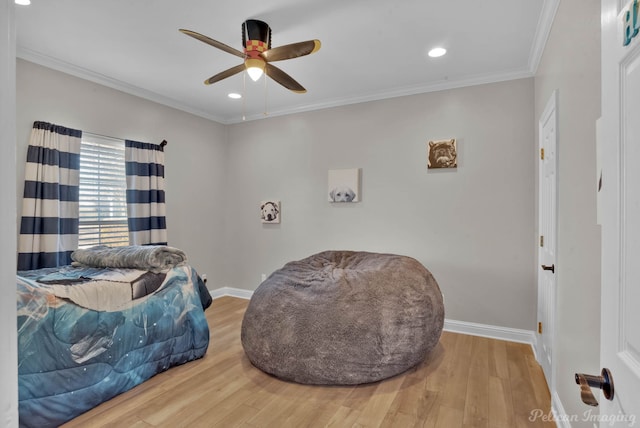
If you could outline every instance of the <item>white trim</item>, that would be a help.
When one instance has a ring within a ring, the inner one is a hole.
[[[319,102],[311,104],[292,107],[280,110],[269,111],[268,115],[261,113],[247,116],[243,119],[239,118],[233,119],[223,122],[225,124],[232,124],[268,118],[343,106],[368,102],[439,91],[507,81],[533,77],[533,73],[527,69],[519,69],[505,72],[481,75],[462,77],[458,79],[446,80],[439,82],[393,89],[389,91],[383,91],[366,95],[360,96],[341,98],[336,98],[329,101]]]
[[[523,343],[531,345],[535,353],[536,334],[533,331],[494,326],[468,322],[445,319],[444,324],[444,330],[451,332],[483,337],[514,342]],[[227,296],[245,299],[250,299],[254,291],[241,289],[230,287],[223,287],[209,291],[214,299]]]
[[[544,2],[538,23],[536,27],[536,31],[529,58],[529,71],[535,75],[544,51],[548,38],[550,34],[557,10],[561,0],[544,0]]]
[[[16,54],[18,58],[117,90],[223,124],[233,124],[261,119],[361,103],[432,92],[500,82],[532,77],[535,76],[529,67],[504,72],[470,76],[463,76],[459,78],[421,85],[411,86],[360,96],[340,98],[304,105],[294,106],[280,110],[270,111],[267,116],[262,113],[241,118],[229,119],[211,114],[184,104],[179,101],[107,76],[46,55],[23,47],[18,46]]]
[[[14,13],[15,8],[13,2],[0,2],[0,130],[0,147],[2,147],[2,155],[0,159],[0,180],[3,184],[3,203],[0,207],[0,234],[3,238],[0,248],[0,279],[3,284],[15,282],[17,254],[17,239],[16,216],[21,214],[17,211],[16,190],[16,154],[17,150],[16,115],[16,62],[15,58],[16,36],[16,21]],[[4,345],[1,352],[2,366],[0,370],[0,418],[2,426],[17,427],[19,423],[18,406],[18,356],[15,291],[13,287],[5,287],[0,293],[0,342]]]
[[[223,287],[213,290],[209,290],[211,295],[214,300],[223,297],[227,296],[239,298],[249,300],[254,292],[250,290],[248,290],[229,287]]]
[[[566,428],[571,428],[570,419],[565,410],[562,404],[559,396],[557,392],[553,392],[552,395],[551,410],[557,427]]]
[[[540,365],[540,361],[538,357],[540,355],[538,351],[540,348],[540,334],[536,334],[535,330],[534,333],[534,341],[532,347],[534,353],[534,357]],[[546,382],[547,380],[547,384],[549,384],[549,380],[545,377]]]
[[[33,50],[18,46],[15,57],[55,70],[114,89],[176,109],[185,112],[220,123],[225,123],[224,119],[201,110],[191,107],[173,99],[122,81],[75,65],[41,53]]]
[[[556,244],[551,250],[553,257],[552,264],[557,263],[558,217],[559,196],[558,187],[558,124],[559,120],[558,103],[558,89],[554,89],[538,121],[538,150],[546,150],[549,154],[553,153],[554,170],[553,189],[555,193],[553,203],[553,210],[546,206],[542,207],[544,184],[543,163],[538,160],[538,221],[537,236],[549,234],[554,236],[550,239],[547,235],[546,241]],[[538,293],[537,302],[537,318],[539,322],[543,322],[545,330],[549,337],[550,357],[549,368],[546,364],[546,360],[549,356],[544,354],[543,335],[537,335],[535,349],[541,351],[536,353],[536,358],[542,367],[549,389],[552,394],[556,391],[556,377],[557,365],[554,351],[556,339],[557,285],[557,277],[553,276],[553,282],[549,296],[545,296],[543,284],[541,284],[541,271],[538,267],[541,257],[546,253],[543,247],[536,246],[537,250],[536,268],[536,281]],[[544,131],[546,128],[545,124],[553,118],[554,125],[553,138],[548,138]],[[546,222],[550,230],[543,232],[544,217],[543,213],[552,212]],[[540,159],[539,152],[535,152],[535,158]],[[550,259],[546,259],[547,264]]]
[[[534,346],[536,339],[533,331],[475,323],[445,319],[444,326],[445,331],[483,337],[500,340],[529,344],[535,350]]]
[[[226,119],[186,105],[178,101],[153,92],[46,55],[23,47],[17,46],[17,57],[25,60],[130,94],[223,124],[232,124],[261,119],[329,108],[418,94],[485,84],[532,77],[533,73],[527,69],[522,69],[492,74],[462,77],[458,79],[408,87],[356,97],[340,98],[329,101],[299,106],[272,111],[266,116],[262,113],[243,118]]]

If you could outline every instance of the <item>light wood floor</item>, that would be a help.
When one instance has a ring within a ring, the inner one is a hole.
[[[552,423],[529,419],[532,410],[541,409],[545,415],[549,415],[550,397],[542,372],[528,345],[444,332],[436,349],[427,361],[403,374],[380,382],[354,387],[328,387],[301,385],[283,381],[268,375],[253,367],[244,354],[240,341],[240,325],[248,301],[224,296],[216,300],[206,312],[211,332],[211,344],[204,358],[166,371],[69,422],[64,427],[287,427],[477,427],[498,428],[556,426]]]

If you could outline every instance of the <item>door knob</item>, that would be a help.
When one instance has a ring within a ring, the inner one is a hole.
[[[555,273],[555,264],[550,265],[552,266],[545,265],[541,265],[542,269],[546,271],[552,271],[550,272]]]
[[[598,402],[595,397],[591,389],[592,388],[602,389],[604,395],[607,400],[613,400],[614,394],[614,385],[611,373],[608,368],[603,368],[600,376],[589,375],[580,373],[575,374],[575,382],[580,385],[581,398],[584,403],[591,406],[598,406]]]

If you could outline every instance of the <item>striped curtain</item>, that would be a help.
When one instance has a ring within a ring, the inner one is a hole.
[[[125,140],[125,155],[127,187],[126,195],[130,245],[167,245],[164,167],[164,151],[161,145]]]
[[[82,131],[39,121],[33,124],[27,155],[22,213],[18,246],[18,270],[27,270],[71,264],[70,253],[78,248],[79,185],[80,149]]]

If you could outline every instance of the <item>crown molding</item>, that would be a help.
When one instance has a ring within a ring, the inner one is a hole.
[[[176,100],[156,93],[124,82],[99,73],[95,72],[38,52],[18,46],[16,50],[16,57],[48,68],[52,69],[117,90],[173,108],[207,119],[218,122],[224,123],[224,118],[219,117],[198,109],[193,108]]]
[[[533,77],[533,73],[527,69],[517,70],[502,73],[470,76],[449,80],[443,80],[439,82],[400,88],[389,91],[383,91],[363,96],[337,98],[322,102],[309,104],[285,109],[270,111],[266,114],[262,113],[246,116],[244,120],[239,120],[231,119],[223,123],[232,124],[293,114],[343,106],[400,97],[460,88],[484,84],[494,83],[525,78]]]
[[[176,100],[113,78],[40,53],[35,51],[17,46],[16,57],[99,84],[213,121],[223,124],[233,124],[330,108],[400,97],[478,85],[532,77],[535,75],[553,24],[560,0],[544,0],[526,68],[499,73],[473,76],[468,76],[421,85],[415,85],[387,91],[382,91],[371,94],[333,99],[271,111],[266,114],[260,113],[240,118],[221,117],[192,107]]]
[[[536,27],[536,31],[529,56],[529,71],[534,75],[536,73],[546,45],[560,2],[560,0],[544,0],[541,13]]]

